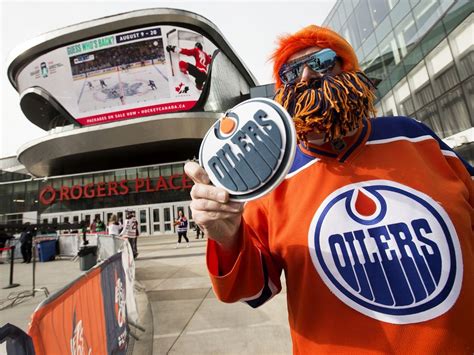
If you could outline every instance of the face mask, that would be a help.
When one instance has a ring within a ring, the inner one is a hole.
[[[293,118],[298,140],[306,142],[308,133],[313,132],[325,134],[325,141],[335,142],[342,139],[346,134],[359,126],[362,119],[375,116],[376,112],[373,103],[376,97],[372,92],[375,88],[371,81],[361,72],[343,72],[335,76],[329,73],[320,78],[309,82],[301,82],[291,85],[286,85],[278,90],[273,99],[281,104]]]

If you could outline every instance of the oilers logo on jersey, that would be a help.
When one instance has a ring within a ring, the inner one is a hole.
[[[308,235],[308,243],[313,264],[327,287],[344,303],[367,316],[383,321],[396,324],[407,324],[429,320],[441,315],[451,308],[459,295],[462,278],[462,260],[458,238],[451,220],[441,205],[425,194],[406,186],[385,180],[375,180],[341,187],[326,198],[314,215]]]

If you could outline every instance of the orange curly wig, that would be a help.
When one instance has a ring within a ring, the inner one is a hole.
[[[274,63],[273,69],[273,73],[276,84],[275,88],[281,87],[282,83],[279,76],[279,71],[283,64],[285,64],[291,56],[299,51],[307,48],[316,46],[322,48],[329,48],[335,51],[339,57],[341,57],[343,62],[342,66],[342,70],[348,72],[352,72],[360,70],[358,60],[352,47],[345,39],[335,32],[327,28],[320,27],[315,25],[310,25],[293,34],[280,37],[278,41],[278,47],[273,53],[271,57]]]

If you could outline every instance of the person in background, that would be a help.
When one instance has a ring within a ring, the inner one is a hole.
[[[174,225],[177,226],[178,240],[178,241],[175,248],[178,248],[181,242],[182,237],[183,238],[185,239],[187,243],[187,247],[189,247],[189,240],[187,237],[188,225],[188,221],[184,214],[182,210],[178,210],[178,219],[176,220],[175,221]]]
[[[100,218],[101,217],[98,217],[96,223],[96,232],[104,232],[106,229],[106,227],[104,223]]]
[[[113,214],[110,219],[107,226],[107,230],[108,234],[113,236],[117,236],[119,235],[122,228],[122,227],[117,220],[117,216],[114,214]]]
[[[120,236],[127,238],[130,244],[133,254],[135,260],[138,255],[137,247],[138,229],[138,222],[133,211],[127,210],[126,213],[126,219]]]
[[[88,222],[90,221],[86,220],[82,220],[80,223],[80,231],[82,235],[83,243],[83,245],[88,245],[89,243],[87,239],[87,228],[89,224]]]
[[[294,353],[317,354],[470,354],[474,352],[473,326],[474,322],[474,197],[473,168],[452,150],[423,123],[407,117],[374,117],[374,86],[361,70],[354,50],[344,38],[328,28],[309,26],[295,33],[280,37],[278,47],[273,56],[276,93],[275,98],[293,118],[298,140],[293,166],[281,184],[268,194],[245,204],[230,201],[226,190],[210,185],[209,175],[197,164],[189,161],[185,166],[185,173],[196,182],[191,191],[193,220],[200,225],[208,238],[206,262],[216,297],[225,302],[244,301],[252,307],[259,307],[281,291],[281,273],[285,274],[288,314]]]
[[[13,236],[9,235],[4,227],[0,227],[0,258],[2,257],[3,251],[2,249],[5,247],[7,241],[8,241],[11,239],[13,239]],[[1,259],[0,261],[0,265],[4,263]]]
[[[90,225],[90,227],[89,228],[91,233],[96,233],[97,223],[97,222],[100,218],[97,216],[96,216],[93,221]]]
[[[194,224],[194,229],[196,232],[196,238],[194,239],[199,239],[201,235],[202,240],[204,238],[204,234],[201,229],[197,223]]]
[[[29,224],[27,224],[21,233],[20,238],[21,248],[21,252],[23,259],[23,263],[29,263],[31,262],[32,254],[32,248],[33,234]]]

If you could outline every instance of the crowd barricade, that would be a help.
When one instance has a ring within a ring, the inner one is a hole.
[[[15,246],[14,253],[14,259],[22,259],[23,257],[21,251],[21,249],[20,234],[16,234],[13,239],[9,239],[7,242],[8,247],[9,246]],[[37,244],[42,241],[54,240],[58,240],[58,237],[56,233],[49,233],[47,234],[39,234],[34,237],[33,238],[34,242]],[[10,259],[12,250],[8,250],[6,255],[4,256],[9,259]]]
[[[121,251],[113,255],[94,267],[61,290],[51,295],[38,306],[32,316],[28,333],[32,337],[36,355],[49,354],[126,354],[129,337],[128,321],[136,321],[137,317],[133,286],[134,278],[134,264],[132,251],[128,243],[124,243]]]
[[[15,246],[14,253],[14,259],[22,259],[21,248],[20,236],[15,234],[14,238],[8,240],[6,244],[6,246]],[[9,249],[4,255],[6,259],[10,260],[12,251],[12,249]]]
[[[135,271],[135,264],[133,256],[133,252],[127,238],[116,236],[100,233],[97,236],[98,256],[99,260],[105,260],[109,258],[113,255],[121,252],[122,258],[122,264],[126,278],[127,286],[126,288],[127,312],[128,319],[135,323],[138,321],[138,312],[134,295]]]
[[[128,244],[128,241],[124,238],[107,234],[98,234],[97,236],[98,256],[99,260],[104,260],[117,253],[122,249],[124,244]]]
[[[59,256],[69,256],[73,257],[77,255],[80,248],[83,244],[83,233],[64,233],[59,236]],[[94,246],[98,245],[98,235],[101,235],[101,233],[87,233],[86,237],[89,246]]]
[[[79,250],[81,240],[80,239],[80,235],[76,233],[72,233],[70,234],[61,234],[59,238],[59,255],[62,256],[69,256],[73,257],[76,256]]]

